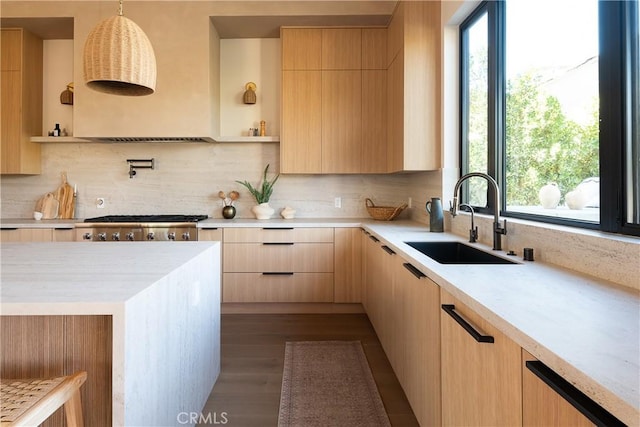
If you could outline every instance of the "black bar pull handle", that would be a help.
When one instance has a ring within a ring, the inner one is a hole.
[[[292,242],[263,242],[263,245],[287,245],[291,246],[295,244]]]
[[[379,242],[380,240],[374,236],[373,235],[369,235],[369,238],[375,242]]]
[[[292,272],[263,272],[262,275],[268,275],[272,276],[279,275],[284,275],[291,276],[295,274]]]
[[[528,369],[555,391],[569,403],[591,421],[598,426],[607,426],[616,427],[625,425],[613,415],[575,387],[570,383],[540,361],[526,361],[525,365]]]
[[[391,255],[395,255],[396,253],[392,249],[385,245],[384,245],[380,247],[386,252]]]
[[[204,230],[217,230],[220,228],[218,227],[202,227],[199,229]]]
[[[484,335],[479,332],[470,324],[455,311],[455,305],[451,304],[442,304],[442,309],[449,315],[461,326],[478,342],[483,343],[494,343],[494,336]]]
[[[18,228],[14,227],[6,227],[1,228],[1,230],[18,230]]]
[[[266,230],[292,230],[295,228],[291,227],[264,227],[261,229]]]
[[[409,271],[417,278],[420,279],[427,276],[410,263],[403,263],[403,266]]]

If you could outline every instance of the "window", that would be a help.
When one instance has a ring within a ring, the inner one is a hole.
[[[461,169],[463,173],[482,171],[494,177],[500,185],[502,215],[623,233],[640,235],[639,154],[639,132],[638,1],[561,0],[541,3],[506,0],[483,2],[461,26]],[[472,178],[463,185],[462,199],[482,212],[493,212],[495,202],[488,195],[485,180]]]

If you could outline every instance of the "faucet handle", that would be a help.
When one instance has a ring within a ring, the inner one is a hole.
[[[470,229],[469,232],[469,241],[470,243],[474,243],[477,242],[478,236],[478,228],[476,225],[475,228]]]
[[[505,218],[503,221],[503,225],[501,226],[499,222],[497,223],[495,223],[495,232],[500,234],[505,235],[507,234],[507,221]]]

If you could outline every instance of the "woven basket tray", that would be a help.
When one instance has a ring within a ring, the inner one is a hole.
[[[367,198],[365,201],[366,207],[369,214],[372,218],[376,220],[389,221],[395,218],[407,207],[406,203],[401,205],[397,207],[388,207],[376,206],[371,199]]]

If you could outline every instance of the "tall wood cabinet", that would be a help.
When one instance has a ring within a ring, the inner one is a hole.
[[[387,170],[391,172],[404,171],[435,170],[441,166],[441,84],[440,59],[441,53],[440,2],[428,1],[400,1],[388,29],[387,49],[388,71],[387,96],[388,134],[387,153],[388,157]]]
[[[387,173],[387,168],[387,67],[386,55],[387,45],[387,30],[379,28],[362,28],[362,150],[361,173]]]
[[[442,425],[447,426],[478,425],[487,426],[515,426],[522,425],[522,393],[521,348],[492,325],[447,292],[441,289],[441,352],[442,410]]]
[[[322,173],[360,173],[362,166],[362,130],[360,124],[362,120],[362,74],[360,70],[328,70],[322,72]]]
[[[280,148],[282,173],[365,173],[386,171],[384,136],[386,129],[386,100],[383,95],[386,91],[386,74],[377,71],[385,70],[384,59],[380,60],[380,52],[386,50],[386,29],[336,28],[282,28],[282,118]]]
[[[281,173],[387,173],[391,172],[435,170],[441,167],[441,46],[440,3],[431,1],[400,1],[388,28],[281,28],[283,77],[282,78]]]
[[[282,73],[282,117],[280,143],[280,173],[307,173],[318,174],[322,172],[321,120],[322,104],[322,81],[321,70],[293,70],[285,69]]]
[[[43,40],[23,28],[2,28],[0,33],[1,49],[1,97],[0,174],[39,174],[41,170],[41,155],[40,144],[31,142],[29,137],[42,135],[42,96],[43,74]]]

